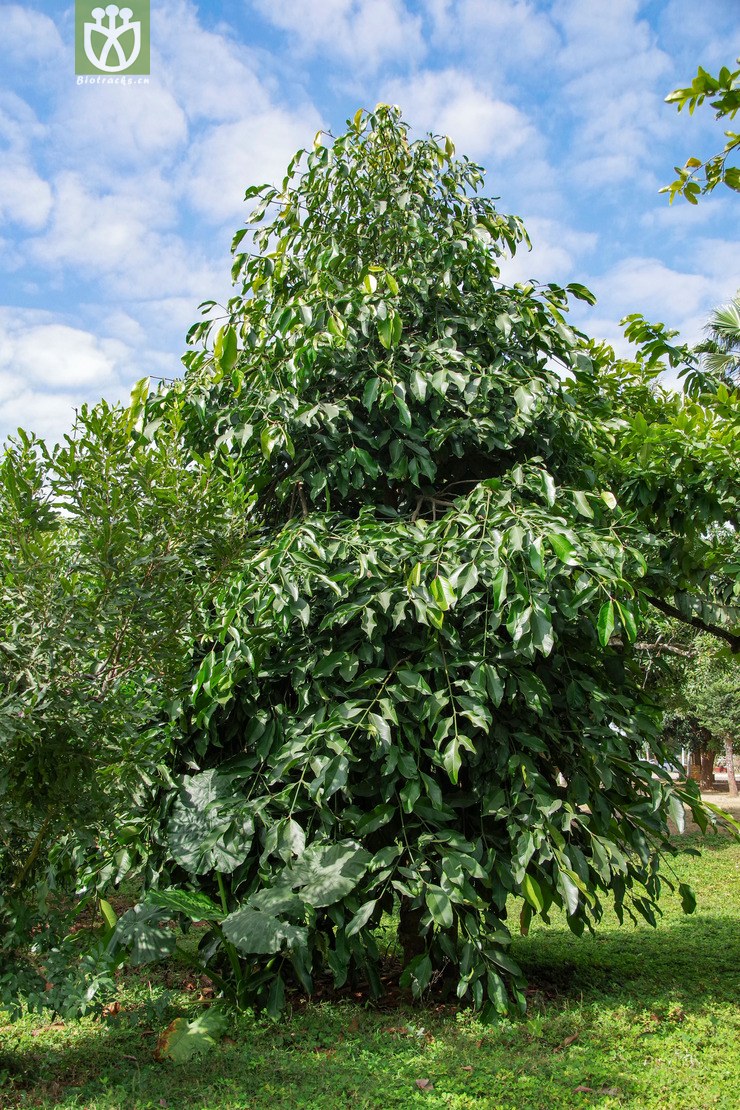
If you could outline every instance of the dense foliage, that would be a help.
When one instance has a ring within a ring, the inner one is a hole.
[[[81,411],[74,434],[54,451],[23,433],[7,446],[0,467],[0,920],[1,987],[12,996],[20,984],[28,998],[64,1007],[80,998],[79,982],[92,966],[79,967],[80,939],[60,951],[76,890],[91,891],[128,872],[132,856],[128,846],[147,837],[140,824],[142,806],[161,777],[169,750],[164,710],[187,674],[201,621],[200,604],[210,597],[245,527],[239,485],[228,481],[228,467],[193,458],[182,443],[175,404],[155,426],[143,419],[149,384],[143,381],[126,409],[101,405]],[[17,954],[33,936],[36,949],[44,954],[46,977]],[[54,991],[45,990],[45,978],[54,980]]]
[[[207,922],[199,954],[213,981],[241,1003],[281,1009],[286,986],[329,974],[338,985],[360,975],[380,991],[378,929],[386,914],[398,914],[404,981],[417,995],[444,976],[461,997],[493,1012],[524,1004],[522,975],[510,955],[511,914],[524,934],[533,916],[561,907],[576,935],[599,921],[607,899],[623,914],[655,922],[670,815],[681,825],[684,801],[707,823],[695,787],[679,787],[645,755],[664,761],[659,709],[644,684],[635,644],[643,611],[652,605],[736,643],[738,629],[736,523],[738,397],[691,365],[691,393],[669,396],[655,384],[664,358],[673,358],[669,332],[635,317],[638,360],[625,364],[565,323],[569,299],[593,300],[585,287],[501,283],[499,261],[527,240],[523,226],[481,195],[482,171],[442,139],[410,140],[396,109],[356,115],[347,134],[297,154],[281,187],[249,189],[258,207],[233,244],[236,291],[220,320],[212,312],[191,330],[186,379],[117,413],[121,467],[96,511],[84,509],[99,470],[108,473],[109,433],[91,435],[102,454],[89,460],[77,500],[61,482],[38,573],[55,583],[59,622],[78,621],[65,670],[43,646],[56,707],[47,736],[27,749],[52,753],[68,743],[59,707],[67,696],[106,715],[103,725],[82,718],[72,747],[94,761],[94,784],[105,783],[111,744],[125,745],[109,812],[91,796],[91,849],[98,862],[75,880],[88,893],[127,873],[142,877],[145,897],[118,920],[105,900],[96,966],[153,960],[173,951],[177,934],[166,922]],[[81,452],[75,443],[42,467],[29,500],[40,513],[50,484]],[[32,807],[15,873],[21,877],[45,818]],[[11,627],[18,578],[9,562],[4,626]],[[90,553],[93,569],[83,583],[66,573]],[[112,522],[122,529],[116,551],[105,546]],[[15,760],[17,782],[34,776]]]
[[[451,975],[458,995],[499,1010],[523,1001],[521,976],[508,954],[512,897],[522,931],[534,914],[563,906],[576,934],[599,919],[606,896],[623,912],[655,920],[669,813],[681,823],[683,799],[705,820],[695,793],[678,788],[643,755],[662,756],[658,709],[644,692],[631,645],[647,597],[699,610],[691,619],[725,621],[732,582],[717,571],[716,538],[731,501],[732,464],[719,417],[696,400],[670,400],[654,388],[650,359],[626,367],[566,325],[568,296],[591,299],[582,286],[503,286],[498,260],[526,239],[523,227],[480,195],[481,170],[432,138],[411,143],[395,109],[382,109],[357,115],[347,135],[296,156],[280,189],[252,189],[255,253],[244,250],[246,230],[235,236],[234,276],[239,288],[213,341],[211,320],[195,326],[186,382],[178,392],[194,450],[238,461],[257,529],[238,570],[215,596],[198,669],[181,707],[176,764],[181,786],[170,803],[160,887],[137,912],[142,925],[164,908],[214,923],[201,948],[214,974],[235,977],[241,998],[279,1008],[286,983],[329,970],[338,984],[359,973],[379,987],[376,930],[384,913],[399,907],[406,982],[419,994],[439,975]],[[699,454],[712,449],[723,461],[715,488],[690,482],[679,507],[664,496],[679,461],[692,474]],[[683,544],[679,582],[670,577],[676,543]]]

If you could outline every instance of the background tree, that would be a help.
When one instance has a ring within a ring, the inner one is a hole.
[[[702,638],[711,643],[717,643],[707,636],[703,636],[686,623],[657,614],[646,622],[636,648],[640,653],[644,676],[644,684],[664,707],[663,734],[666,745],[671,751],[672,765],[679,767],[699,783],[703,791],[713,791],[716,787],[713,771],[716,751],[716,742],[710,731],[697,717],[695,706],[688,691],[701,649]]]
[[[707,340],[697,346],[696,350],[702,357],[703,364],[709,373],[725,383],[730,387],[740,385],[740,297],[736,296],[729,304],[716,308],[710,317],[706,330],[708,334]]]
[[[22,433],[6,447],[0,466],[0,908],[0,950],[3,954],[2,992],[11,998],[22,984],[27,998],[64,1006],[78,972],[57,959],[56,994],[50,996],[32,963],[15,958],[33,935],[35,948],[52,952],[64,934],[69,898],[88,882],[92,887],[126,871],[145,848],[133,815],[161,776],[169,745],[166,729],[153,727],[188,672],[202,599],[211,595],[242,522],[237,484],[226,482],[227,471],[186,453],[178,428],[174,392],[170,393],[167,418],[145,424],[142,418],[149,386],[143,381],[128,408],[101,405],[82,409],[74,432],[63,446],[49,451],[43,443]]]
[[[686,701],[701,726],[711,734],[713,742],[712,748],[723,755],[728,777],[728,791],[735,797],[738,793],[734,765],[734,742],[740,732],[740,665],[736,659],[723,652],[718,652],[715,644],[702,637],[698,645],[699,650],[695,661],[688,672],[685,693]]]
[[[736,448],[740,425],[740,395],[705,370],[696,351],[674,342],[675,333],[636,314],[626,318],[626,336],[637,345],[636,362],[621,362],[616,370],[612,349],[590,345],[595,373],[577,373],[572,391],[586,411],[593,412],[593,463],[601,481],[618,491],[620,505],[632,512],[645,530],[647,573],[639,591],[643,601],[664,616],[682,621],[695,630],[711,633],[737,653],[740,649],[740,624],[737,490],[740,482],[740,461]],[[664,388],[660,379],[668,367],[681,367],[687,385],[683,394]]]

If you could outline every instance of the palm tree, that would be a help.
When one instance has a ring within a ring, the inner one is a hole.
[[[740,385],[740,291],[729,303],[714,310],[705,329],[709,338],[697,347],[696,351],[702,355],[702,362],[704,369],[729,385]]]

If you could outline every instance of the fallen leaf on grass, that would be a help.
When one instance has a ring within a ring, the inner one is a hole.
[[[195,1056],[211,1050],[224,1031],[227,1024],[225,1016],[215,1008],[211,1008],[191,1022],[184,1017],[177,1018],[160,1034],[154,1054],[156,1061],[170,1060],[176,1063],[184,1062]]]
[[[426,1078],[416,1079],[415,1083],[418,1088],[423,1091],[430,1091],[434,1089],[434,1084],[430,1079]]]
[[[575,1042],[578,1038],[579,1034],[575,1033],[567,1037],[557,1046],[552,1051],[556,1053],[561,1051]]]
[[[593,1088],[583,1085],[579,1085],[574,1088],[574,1092],[581,1093],[595,1093]]]
[[[467,1065],[463,1065],[460,1069],[469,1073],[472,1073],[474,1069],[473,1066]]]

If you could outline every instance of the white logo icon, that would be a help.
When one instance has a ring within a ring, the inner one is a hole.
[[[129,8],[110,4],[105,9],[98,7],[92,9],[91,15],[95,23],[84,22],[84,48],[86,56],[92,65],[105,72],[116,73],[128,68],[137,60],[141,47],[141,22],[132,20],[133,11]],[[128,57],[125,53],[120,41],[121,37],[128,31],[133,31],[133,43]],[[95,52],[95,46],[99,46],[99,53]]]

